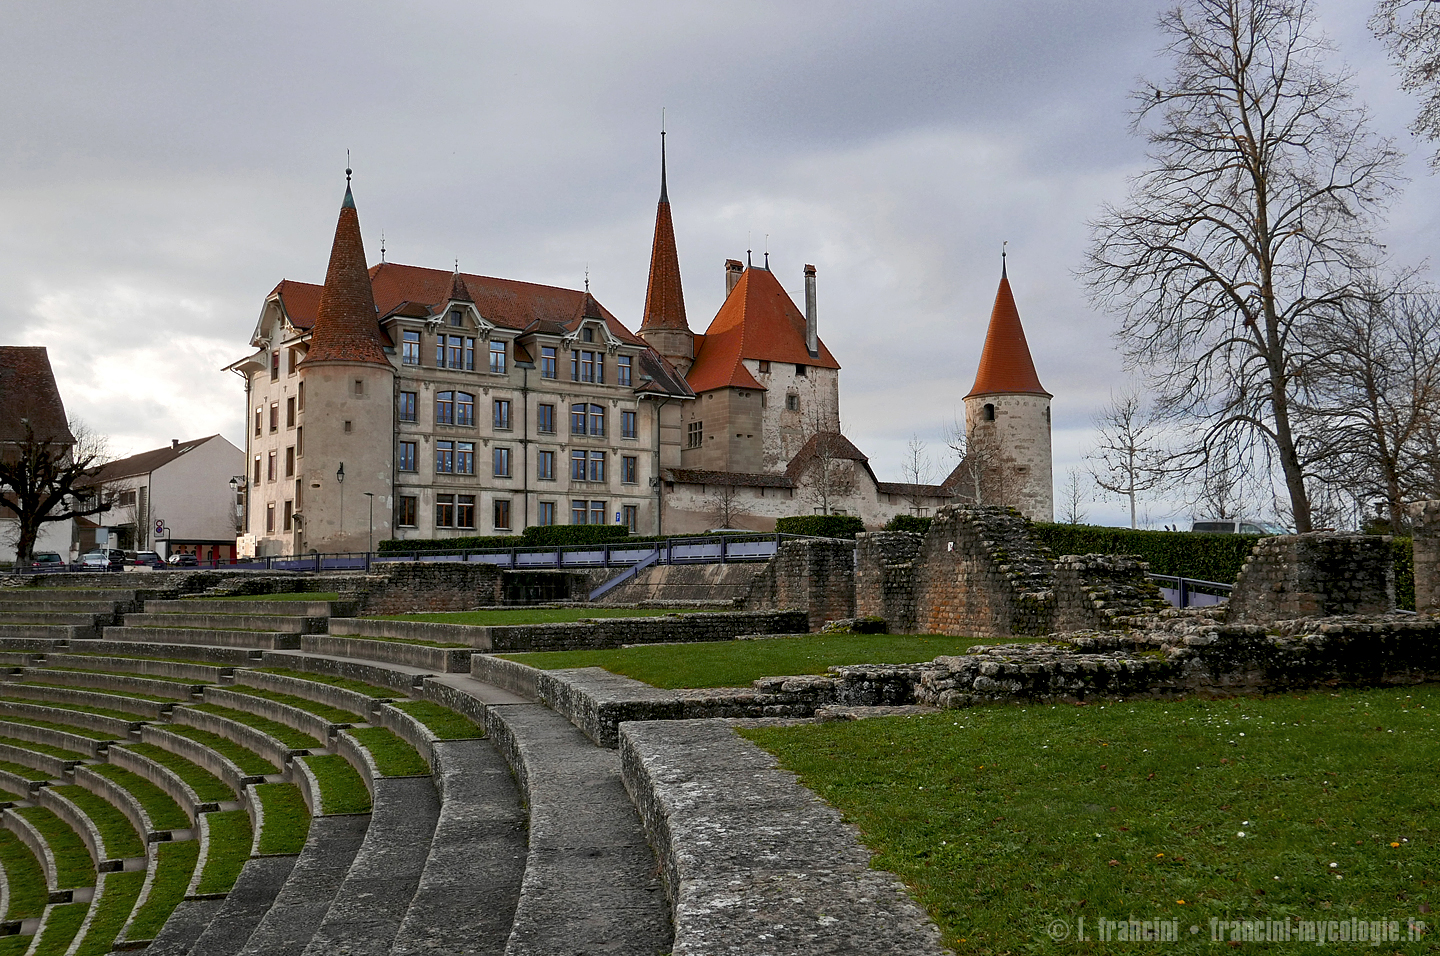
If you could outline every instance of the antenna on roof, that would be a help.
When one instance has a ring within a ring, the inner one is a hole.
[[[1002,278],[1006,278],[1006,247],[1008,244],[1008,240],[1002,242]]]
[[[752,249],[748,247],[753,246],[752,238],[753,240],[753,234],[747,230],[747,268],[752,268],[753,264],[751,257]]]
[[[665,110],[662,106],[662,129],[661,133],[662,143],[662,166],[661,170],[662,176],[660,202],[668,204],[668,195],[666,169],[666,131]]]
[[[345,172],[347,180],[347,185],[350,183],[352,174],[350,149],[347,147],[347,166]]]
[[[380,248],[382,264],[386,261],[386,242],[384,230],[382,229]]]

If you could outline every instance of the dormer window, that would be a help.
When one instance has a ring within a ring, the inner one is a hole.
[[[459,309],[449,311],[449,322],[450,326],[458,328],[463,326],[462,314]]]
[[[583,342],[594,342],[594,334],[593,329],[589,327],[584,327],[581,336]]]

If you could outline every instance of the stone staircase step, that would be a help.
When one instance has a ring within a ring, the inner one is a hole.
[[[350,870],[367,832],[371,818],[369,814],[338,816],[317,816],[312,819],[306,843],[283,886],[241,950],[242,956],[299,956],[310,942]]]
[[[10,611],[0,610],[0,625],[32,624],[37,625],[67,625],[94,629],[98,625],[111,623],[114,615],[83,612],[61,611]]]
[[[263,666],[278,667],[349,678],[372,684],[394,688],[406,696],[421,684],[423,680],[436,672],[432,669],[402,664],[360,660],[342,656],[313,653],[304,651],[281,650],[263,652]]]
[[[0,600],[0,613],[7,615],[26,613],[61,613],[94,614],[113,618],[116,612],[116,601],[65,601],[42,599],[32,600]]]
[[[230,630],[263,631],[282,633],[323,633],[325,618],[310,619],[296,616],[175,612],[147,613],[129,613],[124,616],[126,627],[156,628],[188,628]]]
[[[252,664],[260,659],[263,649],[184,643],[172,643],[143,640],[112,640],[99,639],[79,641],[60,651],[78,654],[125,656],[137,655],[171,659],[192,660],[199,663],[222,667]]]
[[[367,835],[330,907],[304,952],[309,956],[325,956],[341,952],[354,956],[382,956],[388,954],[418,888],[439,817],[439,799],[431,777],[407,778],[378,778],[373,781],[374,803]]]
[[[155,613],[171,613],[250,614],[308,617],[327,617],[352,610],[357,601],[294,601],[266,600],[262,597],[251,599],[222,599],[193,597],[175,600],[147,601],[145,611]]]
[[[62,686],[166,698],[183,701],[191,699],[203,687],[201,683],[180,682],[126,674],[107,673],[100,670],[74,670],[46,667],[29,667],[20,669],[17,679]]]
[[[488,740],[439,741],[432,744],[441,799],[439,818],[420,882],[390,953],[394,956],[417,956],[440,953],[468,956],[499,956],[504,953],[519,898],[527,854],[526,817],[505,760]]]
[[[166,714],[173,705],[125,695],[119,692],[111,693],[80,688],[29,684],[10,680],[0,682],[0,696],[47,702],[57,704],[69,704],[118,710],[135,714],[136,720],[155,720]]]
[[[28,641],[64,642],[96,637],[98,630],[95,626],[60,624],[13,624],[0,624],[0,639],[6,647],[17,649],[16,641]],[[32,649],[43,649],[38,646]]]
[[[148,956],[188,956],[192,946],[212,923],[216,915],[224,905],[224,899],[187,899],[181,901],[172,913],[157,936],[143,951]]]
[[[227,666],[167,660],[154,660],[128,656],[122,657],[93,654],[61,654],[46,655],[44,666],[101,670],[137,675],[171,678],[208,684],[220,682],[233,674],[235,668]]]
[[[296,855],[253,857],[245,863],[235,884],[210,922],[189,950],[189,956],[234,956],[243,949],[251,935],[264,919],[292,873],[298,859]]]
[[[103,639],[110,641],[133,641],[206,645],[240,648],[271,649],[299,648],[301,644],[301,635],[296,634],[254,630],[231,630],[204,628],[107,626],[103,630]]]

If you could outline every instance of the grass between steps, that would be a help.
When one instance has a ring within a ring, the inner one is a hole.
[[[124,748],[171,770],[195,791],[198,799],[203,802],[216,802],[235,799],[236,795],[224,782],[204,768],[179,755],[152,744],[142,743],[127,743]]]
[[[680,613],[715,613],[717,608],[701,608],[629,609],[587,607],[583,608],[534,608],[448,612],[426,612],[376,616],[375,619],[385,620],[482,626],[499,626],[578,622],[583,620],[602,619],[656,617]]]
[[[1434,920],[1419,909],[1435,903],[1440,844],[1434,778],[1436,733],[1440,730],[1440,685],[1299,694],[1237,700],[1137,701],[1091,705],[975,707],[928,716],[742,730],[857,826],[875,855],[873,865],[899,874],[960,953],[1073,953],[1075,943],[1051,943],[1045,930],[1052,919],[1073,931],[1080,916],[1095,917],[1180,920],[1180,943],[1159,947],[1172,952],[1219,952],[1204,935],[1191,941],[1185,931],[1192,924],[1208,928],[1210,919],[1395,920]]]
[[[607,650],[562,651],[507,654],[497,656],[543,669],[595,666],[659,687],[668,689],[748,686],[759,677],[824,674],[829,666],[849,664],[895,664],[927,662],[941,655],[962,655],[969,647],[996,640],[932,635],[885,635],[819,634],[754,640],[639,646]]]
[[[8,935],[0,938],[0,956],[24,956],[33,940],[33,936],[23,935]]]
[[[259,715],[215,704],[202,704],[186,705],[191,709],[229,719],[261,731],[281,742],[284,746],[295,749],[323,749],[323,743],[311,736],[279,722]]]
[[[157,935],[175,908],[184,897],[198,859],[199,841],[193,840],[163,843],[157,846],[156,874],[149,896],[136,912],[127,932],[127,939],[134,941],[152,939]]]
[[[284,593],[266,594],[214,596],[208,596],[194,600],[262,601],[302,601],[329,602],[341,600],[338,592],[282,592]]]
[[[0,802],[7,802],[14,803],[26,798],[7,790],[0,789]]]
[[[290,694],[246,685],[228,685],[223,689],[290,706],[309,713],[336,724],[349,723],[364,723],[363,717],[350,711]]]
[[[390,699],[404,695],[403,693],[394,689],[338,676],[274,667],[252,669],[257,673],[270,674],[304,680],[348,690],[375,698]],[[232,685],[231,689],[246,685]]]
[[[247,813],[243,810],[213,812],[206,815],[209,829],[209,848],[197,893],[202,895],[229,892],[249,856],[252,843],[251,825]]]
[[[75,956],[104,956],[111,951],[111,946],[128,919],[140,894],[146,875],[144,871],[112,872],[105,877],[103,895],[98,902],[93,904],[96,909],[84,937],[76,951]]]
[[[203,683],[192,679],[152,675],[140,675],[126,674],[118,675],[111,671],[62,666],[40,668],[46,671],[57,671],[71,673],[96,674],[108,677],[129,677],[137,680],[158,681],[187,685]],[[168,698],[154,698],[158,700],[168,700]]]
[[[45,688],[51,690],[77,690],[95,694],[104,694],[119,698],[133,698],[163,704],[176,702],[176,698],[146,694],[142,692],[119,692],[93,687],[54,683],[36,680],[23,680],[16,683],[26,686]],[[77,671],[79,673],[107,673],[100,671]],[[137,676],[135,675],[114,675],[118,676]],[[193,681],[181,683],[198,683]]]
[[[9,746],[56,758],[61,760],[76,761],[82,761],[89,758],[85,755],[74,751],[46,744],[32,742],[8,737],[0,736],[0,744]],[[49,779],[49,774],[44,774],[43,776],[31,778],[29,779]],[[34,773],[38,771],[30,771]]]
[[[21,808],[12,811],[25,818],[42,835],[48,845],[55,860],[57,888],[62,889],[93,886],[96,874],[93,862],[84,843],[74,830],[49,809],[37,806]]]
[[[44,871],[39,861],[26,844],[14,833],[7,829],[0,829],[0,861],[10,893],[9,906],[3,917],[7,920],[19,920],[40,916],[46,904],[47,894]]]
[[[263,808],[264,822],[260,838],[258,852],[262,854],[298,854],[305,844],[310,824],[310,816],[299,788],[295,784],[284,783],[258,784],[254,788]]]
[[[452,649],[474,649],[472,644],[467,643],[445,642],[425,640],[417,638],[396,638],[372,635],[344,634],[330,634],[329,637],[341,640],[366,641],[424,646],[425,647]]]
[[[7,761],[0,761],[0,769],[8,772],[29,781],[43,781],[51,779],[51,775],[46,771],[41,770]]]
[[[279,773],[281,769],[273,763],[247,748],[226,738],[207,730],[182,724],[171,724],[166,727],[167,731],[195,741],[230,759],[246,775],[260,776]]]
[[[189,818],[177,802],[158,786],[140,775],[112,764],[96,764],[87,768],[110,780],[132,795],[139,803],[156,830],[186,829],[191,825]]]
[[[321,810],[325,815],[364,813],[371,810],[371,800],[363,779],[344,757],[336,754],[296,758],[303,761],[315,777],[321,793]]]
[[[30,952],[30,956],[62,956],[68,949],[82,926],[90,904],[86,903],[70,903],[51,906],[39,937]]]
[[[393,702],[394,706],[418,720],[440,740],[474,739],[486,736],[484,729],[469,718],[451,709],[427,700],[404,700]]]
[[[143,721],[147,719],[135,713],[67,702],[60,702],[30,698],[8,697],[0,697],[0,702],[24,704],[47,707],[54,709],[107,717],[130,722]],[[2,719],[13,719],[6,717]]]
[[[0,717],[0,726],[6,723],[22,725],[62,732],[99,741],[117,739],[115,735],[110,733],[57,722],[5,714]]]
[[[120,859],[143,856],[144,844],[129,819],[116,807],[104,799],[81,786],[72,784],[50,788],[56,793],[68,799],[89,817],[99,833],[108,859]]]
[[[233,665],[211,663],[201,660],[165,657],[107,652],[90,652],[67,649],[63,652],[66,656],[81,657],[91,657],[99,659],[110,659],[126,661],[141,661],[177,664],[222,669]],[[149,677],[153,676],[145,673],[126,671],[127,676]]]
[[[430,769],[426,761],[414,747],[387,728],[380,727],[353,728],[348,732],[369,752],[381,775],[387,777],[420,776],[429,775]]]

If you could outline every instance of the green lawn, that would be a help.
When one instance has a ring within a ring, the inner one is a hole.
[[[199,842],[196,838],[184,841],[159,843],[157,847],[156,877],[148,897],[138,910],[127,934],[129,940],[151,939],[158,933],[174,909],[183,898],[198,859]]]
[[[119,809],[101,797],[78,785],[64,785],[51,788],[54,792],[68,799],[90,818],[100,835],[107,859],[120,859],[144,856],[144,845],[131,822]]]
[[[76,956],[104,956],[111,951],[111,945],[129,917],[140,894],[146,875],[144,871],[110,873],[105,877],[103,894],[83,940],[76,952]]]
[[[252,835],[248,814],[243,810],[213,812],[205,815],[208,822],[209,838],[208,850],[197,892],[202,895],[229,892],[250,854]]]
[[[16,809],[12,812],[24,817],[43,837],[55,860],[57,887],[61,889],[94,886],[96,875],[94,864],[85,845],[78,834],[58,816],[48,809],[37,806]]]
[[[691,688],[747,686],[758,677],[825,673],[828,666],[846,664],[927,662],[938,656],[963,654],[971,645],[996,642],[992,639],[961,638],[932,635],[890,635],[820,634],[804,636],[744,641],[644,646],[607,650],[567,651],[508,654],[499,656],[543,669],[597,666],[663,688]]]
[[[192,761],[152,744],[140,743],[128,743],[125,748],[170,770],[188,784],[201,802],[217,802],[236,799],[236,795],[222,780]],[[167,729],[177,732],[183,730],[191,731],[196,729],[171,724]]]
[[[85,755],[63,748],[19,739],[0,736],[0,744],[6,745],[65,760],[70,760],[78,762],[87,759]]]
[[[430,771],[428,764],[415,748],[388,729],[381,727],[368,727],[349,730],[350,735],[369,752],[382,776],[389,777],[429,775]]]
[[[439,740],[470,739],[484,737],[485,730],[469,718],[451,709],[427,700],[407,700],[396,702],[392,705],[424,724]]]
[[[189,818],[179,804],[157,785],[135,773],[109,763],[92,765],[89,769],[109,779],[135,797],[148,816],[152,825],[158,830],[186,829],[191,825]]]
[[[575,622],[586,619],[652,617],[678,613],[694,613],[715,612],[717,608],[693,608],[638,609],[591,607],[580,608],[522,608],[457,612],[414,613],[375,616],[379,619],[388,620],[485,626],[496,625],[515,625]]]
[[[46,904],[47,894],[45,875],[40,862],[26,844],[14,833],[7,829],[0,829],[0,861],[10,893],[8,911],[2,915],[5,920],[20,920],[40,916]]]
[[[183,724],[171,724],[164,727],[167,731],[196,741],[228,758],[240,769],[243,774],[260,776],[280,773],[280,768],[255,752],[229,739],[207,730]]]
[[[339,724],[364,722],[360,716],[350,711],[290,694],[244,685],[230,685],[226,690],[259,698],[286,705],[315,715],[324,720]]]
[[[62,956],[67,950],[82,926],[89,908],[89,903],[70,903],[51,907],[41,930],[39,938],[30,951],[36,956]]]
[[[291,783],[258,784],[254,789],[261,802],[264,813],[264,823],[259,842],[259,854],[297,854],[303,848],[309,829],[310,817],[299,788]]]
[[[344,757],[336,754],[296,758],[303,761],[315,778],[321,792],[321,813],[326,814],[349,814],[370,812],[371,800],[363,779]]]
[[[327,685],[349,690],[375,698],[389,699],[404,695],[394,688],[385,687],[343,677],[277,667],[255,668],[255,672],[284,676]],[[229,689],[236,689],[245,685],[236,684]]]
[[[215,704],[201,703],[188,706],[192,709],[231,720],[261,731],[276,739],[286,747],[294,749],[323,749],[323,743],[310,735],[264,716]]]
[[[961,954],[1119,952],[1118,948],[1051,942],[1046,930],[1053,919],[1072,931],[1082,915],[1093,934],[1098,918],[1180,920],[1180,941],[1161,946],[1167,952],[1221,952],[1224,945],[1210,942],[1209,920],[1273,919],[1423,919],[1440,901],[1440,798],[1434,784],[1440,716],[1440,684],[1416,687],[1233,700],[971,708],[928,716],[744,730],[859,827],[878,867],[900,874]],[[1288,951],[1286,943],[1270,948],[1250,943],[1245,950]],[[1382,951],[1421,952],[1418,943]]]

